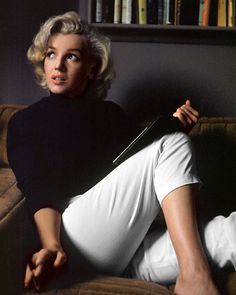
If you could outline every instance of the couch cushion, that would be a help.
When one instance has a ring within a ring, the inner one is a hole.
[[[74,284],[68,288],[62,289],[54,289],[50,291],[40,292],[40,294],[45,295],[57,295],[61,294],[66,295],[112,295],[110,294],[119,295],[172,295],[173,293],[165,287],[154,283],[146,282],[141,280],[121,278],[117,277],[103,276],[95,276],[95,277],[85,282],[79,282]],[[28,295],[35,294],[33,291],[29,291],[23,294]]]
[[[236,118],[234,117],[202,117],[192,130],[190,134],[192,136],[205,134],[203,133],[215,133],[213,132],[219,133],[223,133],[228,137],[235,140],[236,142]]]
[[[17,188],[15,176],[10,168],[0,168],[0,228],[2,222],[7,216],[22,199],[23,198],[22,194],[18,188]]]
[[[7,131],[7,127],[9,120],[14,113],[21,109],[25,108],[27,106],[21,105],[7,104],[3,104],[1,105],[0,106],[0,167],[8,167],[8,163],[6,147]]]
[[[0,168],[0,196],[10,187],[16,182],[16,180],[15,176],[13,172],[10,168]]]

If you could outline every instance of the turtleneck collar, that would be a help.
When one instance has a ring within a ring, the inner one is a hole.
[[[55,104],[58,105],[67,107],[71,106],[75,107],[79,107],[89,105],[93,102],[95,101],[90,98],[86,96],[88,95],[82,95],[79,97],[69,97],[65,95],[61,94],[58,94],[50,92],[49,97],[50,101]]]

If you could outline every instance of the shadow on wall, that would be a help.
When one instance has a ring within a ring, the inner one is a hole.
[[[216,130],[204,131],[201,135],[196,135],[192,137],[196,152],[196,158],[198,173],[203,183],[200,193],[199,204],[201,219],[208,219],[209,217],[213,217],[217,215],[229,215],[231,212],[236,210],[236,154],[236,141],[234,141],[223,132],[225,131]]]
[[[133,117],[139,121],[148,120],[154,117],[158,114],[172,114],[176,109],[184,103],[187,98],[191,99],[192,104],[199,112],[201,116],[226,116],[233,112],[232,102],[224,99],[224,90],[220,86],[214,85],[214,81],[207,81],[204,76],[200,75],[199,73],[191,74],[191,78],[187,79],[185,78],[191,73],[185,73],[185,77],[181,73],[173,72],[173,68],[165,71],[165,74],[159,74],[154,77],[153,75],[146,72],[134,79],[124,90],[121,103],[126,111]],[[119,81],[120,84],[123,81]]]

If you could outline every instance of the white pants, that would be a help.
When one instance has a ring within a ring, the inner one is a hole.
[[[177,278],[179,271],[176,255],[167,230],[159,231],[155,230],[147,235],[132,260],[129,266],[129,276],[163,284],[173,283]],[[232,265],[236,271],[236,212],[232,212],[228,217],[220,216],[215,217],[205,225],[201,225],[201,233],[203,237],[203,243],[205,247],[208,258],[212,264],[219,268],[222,268],[228,265]]]
[[[137,268],[132,274],[137,277],[148,279],[149,274],[143,274],[143,258],[145,258],[144,248],[137,250],[145,239],[148,229],[159,212],[161,204],[166,195],[178,187],[199,182],[196,174],[191,144],[188,137],[182,133],[178,132],[163,137],[125,161],[85,194],[72,198],[69,205],[62,215],[63,226],[69,238],[82,255],[99,271],[115,275],[121,275],[133,258],[132,268]],[[172,246],[168,249],[157,234],[158,243],[155,253],[165,252],[165,257],[169,257],[176,267],[170,279],[174,279],[178,270],[176,258]],[[161,283],[169,279],[163,271],[164,276],[160,276]],[[155,256],[147,263],[156,263]],[[170,238],[165,239],[171,245]],[[152,280],[159,281],[158,276]]]

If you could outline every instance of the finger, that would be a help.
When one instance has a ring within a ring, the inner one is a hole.
[[[199,117],[199,112],[195,109],[190,106],[185,105],[181,107],[183,108],[183,109],[189,112],[194,115],[194,116]]]
[[[45,249],[43,249],[33,255],[32,261],[35,267],[33,271],[34,276],[37,277],[42,273],[44,266],[51,256],[52,257],[54,255],[53,253]]]
[[[177,117],[179,112],[182,113],[184,112],[187,117],[188,115],[195,124],[198,121],[199,115],[198,111],[191,107],[190,101],[188,100],[186,100],[186,103],[177,109],[173,115]]]
[[[188,118],[195,123],[198,121],[199,114],[198,113],[195,109],[189,108],[185,107],[187,106],[182,106],[181,108],[181,112],[182,112],[184,116]]]
[[[53,267],[58,267],[63,265],[65,264],[67,259],[66,256],[67,255],[63,252],[64,251],[60,252],[58,250],[56,258],[53,265],[55,266]]]
[[[185,105],[190,106],[191,106],[191,102],[188,98],[185,102]]]
[[[24,284],[25,287],[28,288],[32,282],[33,278],[33,273],[29,265],[30,264],[27,264],[25,273]]]
[[[185,128],[187,124],[187,120],[183,113],[184,112],[176,112],[172,115],[177,118],[178,118],[181,124],[182,124]]]
[[[182,107],[184,107],[192,113],[198,117],[199,116],[199,112],[191,106],[191,103],[189,99],[187,99],[185,103]]]
[[[178,117],[179,115],[180,113],[181,115],[181,108],[179,108],[181,107],[177,108],[175,112],[173,114],[174,117]]]
[[[40,290],[40,286],[39,282],[36,277],[35,279],[34,273],[29,264],[27,264],[25,275],[24,284],[25,288],[27,288],[31,286],[31,285],[38,291]]]
[[[186,122],[191,123],[191,119],[189,122],[188,120],[190,119],[189,116],[190,118],[190,113],[186,110],[185,110],[183,106],[179,108],[178,108],[174,114],[172,115],[175,117],[179,118],[180,121],[184,123],[184,122],[186,123],[188,123]]]
[[[32,278],[34,289],[35,287],[35,290],[39,291],[40,289],[40,282],[37,277],[33,276],[33,280]]]
[[[171,115],[174,117],[178,118],[179,114],[178,109]]]
[[[189,125],[189,126],[193,124],[194,122],[195,117],[191,117],[193,116],[188,113],[183,111],[181,113],[181,121],[183,124],[183,125],[187,126],[185,125]]]
[[[37,266],[33,271],[34,278],[35,276],[36,278],[40,276],[42,274],[44,266],[45,265],[41,263],[37,265]]]

